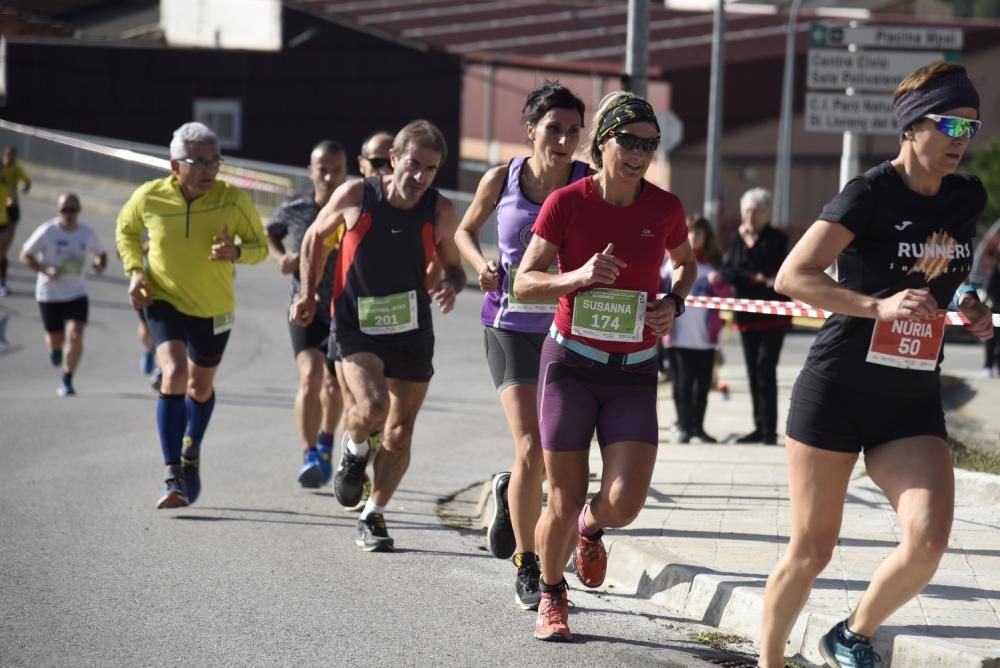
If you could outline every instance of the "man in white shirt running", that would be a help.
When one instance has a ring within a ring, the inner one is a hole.
[[[58,216],[40,225],[24,243],[20,254],[21,262],[38,273],[35,292],[44,326],[52,364],[63,368],[63,377],[57,392],[60,396],[76,395],[72,377],[82,356],[84,331],[88,318],[89,303],[84,275],[88,253],[92,255],[92,267],[99,274],[107,267],[107,255],[104,247],[92,228],[79,222],[81,206],[78,195],[65,191],[58,198]]]

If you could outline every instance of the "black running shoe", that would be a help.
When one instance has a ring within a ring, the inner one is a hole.
[[[368,437],[369,449],[367,456],[357,456],[351,453],[346,445],[350,434],[345,433],[342,441],[341,456],[338,466],[334,475],[334,491],[337,501],[343,506],[349,508],[356,506],[363,495],[365,471],[368,463],[374,455],[380,441],[380,434],[376,433]]]
[[[200,458],[189,459],[182,457],[182,474],[189,504],[194,504],[200,493],[201,488],[200,475]]]
[[[356,544],[365,551],[371,552],[392,551],[394,547],[394,541],[388,534],[383,514],[377,513],[372,513],[366,518],[360,519],[357,524],[357,533]]]
[[[514,563],[518,567],[515,585],[516,596],[515,601],[523,610],[537,610],[541,596],[539,581],[540,577],[540,568],[537,555],[530,553],[523,553],[514,556]]]
[[[494,513],[488,528],[487,535],[490,551],[497,559],[508,559],[513,555],[516,548],[516,543],[512,526],[507,497],[507,492],[511,473],[503,472],[494,476],[493,483],[494,505]]]

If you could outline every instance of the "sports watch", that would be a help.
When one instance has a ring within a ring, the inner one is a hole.
[[[675,318],[681,316],[685,311],[685,299],[676,293],[671,292],[666,294],[666,297],[672,298],[674,302],[675,306]]]

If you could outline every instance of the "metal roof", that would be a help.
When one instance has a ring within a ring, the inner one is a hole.
[[[536,0],[286,0],[286,4],[358,26],[455,53],[471,60],[571,71],[622,72],[625,58],[627,9],[625,1],[551,0],[541,3]],[[710,61],[713,16],[711,12],[671,9],[658,4],[650,7],[649,55],[650,77],[669,79],[672,72],[707,67]],[[727,65],[783,59],[787,16],[778,10],[755,7],[742,8],[735,2],[727,10],[726,50]],[[959,21],[938,17],[893,16],[872,18],[871,22],[924,25],[960,25],[967,29],[967,46],[975,47],[976,39],[968,40],[968,32],[985,27],[995,40],[1000,21]],[[796,27],[798,52],[805,52],[809,27],[813,21],[839,22],[816,8],[803,11]]]

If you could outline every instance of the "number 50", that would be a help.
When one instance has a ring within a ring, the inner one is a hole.
[[[907,338],[901,338],[898,350],[900,354],[914,356],[919,353],[921,342],[919,339]]]

